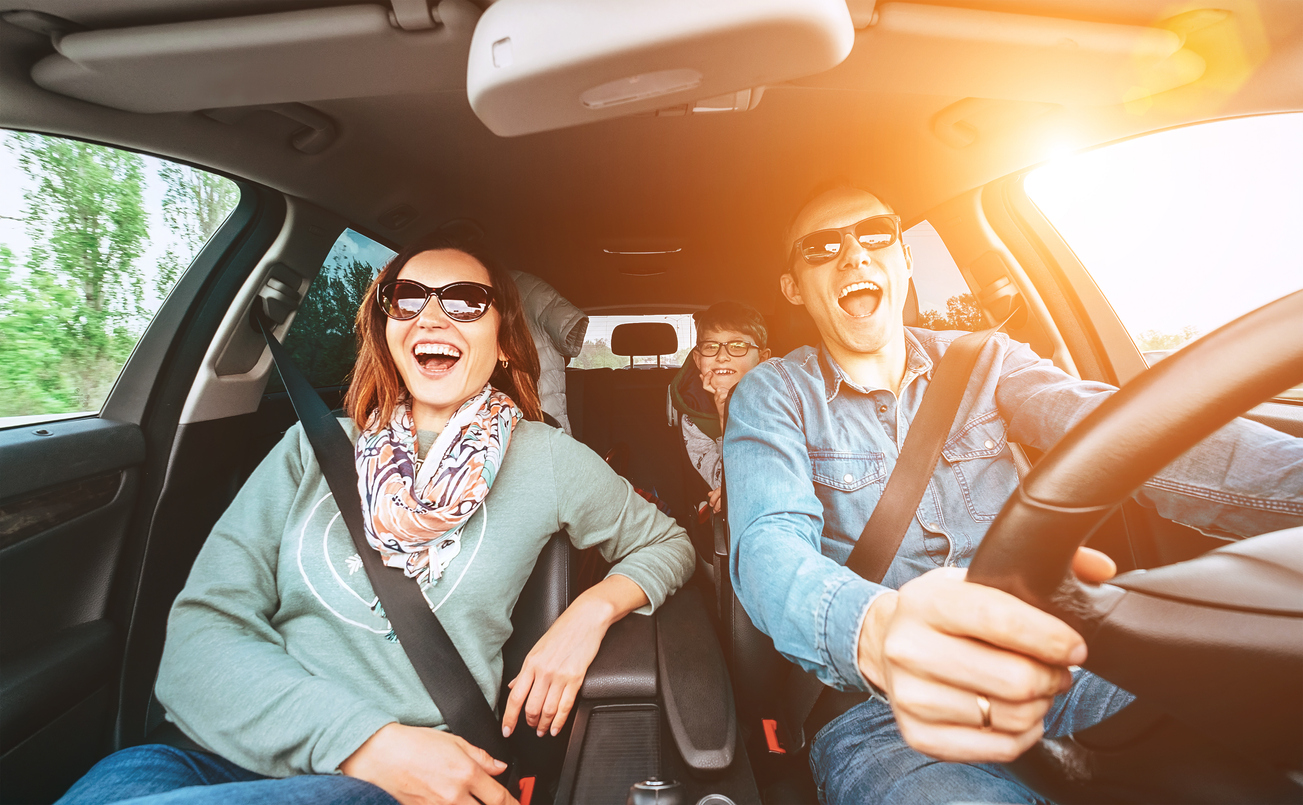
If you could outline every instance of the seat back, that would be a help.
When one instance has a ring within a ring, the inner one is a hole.
[[[576,565],[568,535],[563,531],[552,536],[543,549],[512,613],[513,632],[503,647],[503,674],[497,711],[501,717],[509,691],[506,684],[518,675],[528,653],[576,596]],[[518,728],[509,740],[525,774],[557,775],[564,759],[568,732],[564,731],[560,736],[540,738],[530,728]]]

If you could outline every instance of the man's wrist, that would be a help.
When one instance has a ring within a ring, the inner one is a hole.
[[[857,663],[864,678],[877,692],[886,691],[886,678],[882,653],[883,638],[896,609],[897,601],[897,594],[895,590],[886,590],[876,595],[869,605],[860,631],[857,653]]]

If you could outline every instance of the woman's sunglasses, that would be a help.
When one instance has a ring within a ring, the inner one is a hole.
[[[398,279],[383,284],[377,288],[377,300],[384,313],[391,318],[398,320],[409,320],[419,315],[432,296],[436,297],[442,310],[450,319],[460,322],[476,321],[485,315],[493,301],[493,289],[489,286],[469,281],[452,283],[439,287],[430,287],[414,280]]]
[[[900,236],[900,217],[889,214],[872,216],[846,227],[820,230],[802,237],[794,243],[793,249],[810,265],[818,265],[833,259],[840,253],[845,235],[850,234],[867,250],[877,250],[885,248],[897,242]]]

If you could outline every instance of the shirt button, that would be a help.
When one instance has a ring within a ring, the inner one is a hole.
[[[983,443],[985,448],[990,449],[994,447],[994,442],[991,440],[987,440]]]
[[[927,526],[928,530],[936,532],[940,532],[941,530],[939,523],[935,522],[929,522]]]
[[[888,407],[885,403],[879,407],[879,412],[884,413],[888,412]]]
[[[844,475],[843,480],[844,482],[850,484],[853,480],[853,475],[849,473]]]

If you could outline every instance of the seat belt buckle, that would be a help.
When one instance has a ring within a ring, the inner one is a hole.
[[[518,785],[518,789],[519,793],[517,799],[520,805],[530,805],[535,784],[536,778],[532,776],[520,778]]]
[[[787,754],[787,750],[780,737],[779,730],[779,725],[776,719],[762,719],[762,724],[768,751],[773,754]]]

